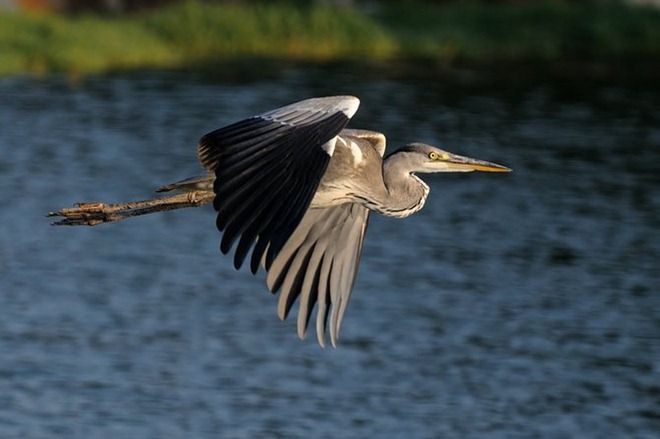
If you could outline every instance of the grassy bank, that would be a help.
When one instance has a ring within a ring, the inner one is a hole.
[[[306,8],[295,8],[289,4],[231,5],[211,5],[190,1],[166,8],[124,17],[35,15],[0,10],[0,74],[61,72],[78,73],[145,68],[175,68],[216,62],[221,59],[252,56],[298,60],[324,60],[357,59],[389,60],[414,57],[449,63],[457,61],[482,62],[522,60],[565,61],[587,60],[591,61],[660,60],[660,10],[646,7],[630,7],[615,3],[603,5],[550,3],[523,7],[503,4],[453,3],[441,7],[417,3],[391,3],[378,9],[366,11],[355,8],[331,8],[319,5]]]

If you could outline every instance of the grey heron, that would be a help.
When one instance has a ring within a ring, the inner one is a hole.
[[[486,171],[491,172],[509,172],[507,167],[454,154],[424,143],[411,143],[384,157],[386,138],[381,132],[345,128],[361,102],[354,96],[333,96],[308,99],[248,118],[206,134],[199,141],[198,156],[207,173],[162,187],[158,191],[181,190],[213,190],[215,194],[213,205],[217,213],[216,226],[222,233],[220,248],[225,255],[234,249],[234,265],[238,270],[249,256],[250,269],[254,275],[261,264],[267,273],[266,284],[272,293],[279,292],[278,315],[283,321],[298,298],[297,332],[300,338],[304,338],[314,306],[317,306],[316,329],[319,345],[325,346],[326,330],[334,347],[351,294],[360,260],[370,210],[391,217],[404,218],[423,208],[430,189],[416,174],[421,173]]]

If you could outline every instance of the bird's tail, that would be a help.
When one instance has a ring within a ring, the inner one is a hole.
[[[156,190],[157,193],[166,192],[177,190],[184,192],[203,191],[213,192],[213,184],[215,180],[215,174],[209,170],[204,172],[170,184],[164,185]]]

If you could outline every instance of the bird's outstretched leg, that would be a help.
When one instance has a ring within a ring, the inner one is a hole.
[[[94,226],[99,224],[157,212],[200,206],[212,202],[215,194],[209,191],[192,191],[165,197],[133,202],[110,204],[95,202],[76,203],[75,207],[62,209],[48,213],[47,217],[62,217],[52,225],[67,225],[71,226],[82,225]]]

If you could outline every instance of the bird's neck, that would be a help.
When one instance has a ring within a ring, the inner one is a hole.
[[[409,216],[423,208],[429,192],[429,186],[414,174],[414,170],[406,166],[403,157],[395,153],[387,157],[383,162],[383,180],[385,188],[385,194],[386,200],[382,205],[387,207],[376,210],[386,216],[401,218]]]

